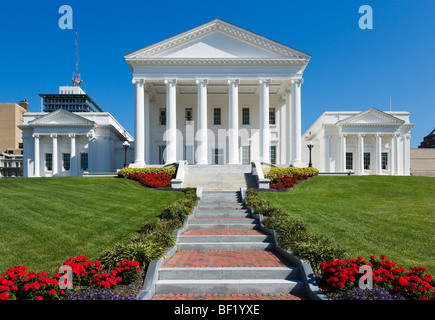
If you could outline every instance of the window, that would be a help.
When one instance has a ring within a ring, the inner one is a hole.
[[[381,155],[381,168],[385,170],[389,169],[388,168],[388,154],[387,152],[383,152]]]
[[[88,153],[81,153],[80,156],[80,166],[82,171],[86,171],[88,168]]]
[[[45,167],[46,171],[52,171],[52,154],[50,153],[46,153],[45,156]]]
[[[192,109],[193,108],[186,108],[185,111],[186,124],[188,121],[192,121],[193,120]]]
[[[364,169],[366,170],[370,170],[370,162],[371,162],[370,158],[371,156],[369,152],[365,152],[364,155]]]
[[[160,147],[159,145],[159,164],[164,164],[166,158],[166,154],[165,152],[166,146],[161,145]]]
[[[213,164],[223,164],[223,149],[212,149],[212,157]]]
[[[247,165],[250,164],[250,146],[242,146],[242,163],[243,165]]]
[[[270,158],[271,164],[276,164],[276,146],[270,146]]]
[[[249,117],[249,108],[242,108],[242,124],[245,125],[249,125],[250,120]]]
[[[214,108],[214,114],[213,112],[214,118],[214,125],[221,125],[221,108]]]
[[[71,170],[70,169],[70,153],[64,153],[62,154],[63,156],[63,169],[67,171]]]
[[[346,152],[346,169],[348,170],[352,170],[353,168],[353,153],[349,152]]]
[[[166,125],[166,110],[164,109],[160,109],[159,120],[159,124],[162,125]]]
[[[274,125],[276,124],[275,115],[275,108],[270,108],[269,111],[269,123],[270,125]]]

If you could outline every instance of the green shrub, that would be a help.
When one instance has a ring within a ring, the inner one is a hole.
[[[289,216],[281,210],[273,206],[271,202],[265,200],[259,197],[256,189],[248,189],[246,199],[247,205],[253,208],[255,214],[261,214],[265,217],[263,221],[266,228],[275,230],[279,245],[284,249],[292,252],[297,256],[304,260],[308,261],[312,267],[314,271],[319,272],[321,263],[323,262],[345,257],[346,254],[344,250],[334,245],[325,237],[316,235],[311,232],[306,224],[300,219]]]
[[[309,177],[316,176],[320,173],[317,169],[310,167],[301,168],[293,167],[288,167],[284,168],[278,167],[267,167],[262,169],[263,171],[264,177],[272,181],[279,177],[281,178],[287,175],[287,176],[292,177],[296,174],[304,175],[304,174],[308,176]]]
[[[164,248],[153,242],[149,240],[147,241],[127,241],[123,243],[121,242],[116,243],[114,246],[108,249],[104,252],[99,260],[103,264],[105,268],[110,269],[114,269],[119,261],[125,258],[129,261],[139,261],[142,268],[148,265],[148,263],[163,256],[165,252]]]
[[[182,225],[181,221],[177,219],[178,220],[168,220],[161,219],[152,222],[150,221],[145,222],[141,227],[139,231],[139,233],[148,234],[157,231],[169,233],[181,227]]]
[[[176,177],[176,167],[157,167],[137,168],[128,168],[126,167],[118,171],[118,177],[127,178],[131,175],[130,174],[136,173],[140,174],[145,173],[157,173],[161,174],[162,173],[167,174],[172,177],[170,178],[172,179]]]

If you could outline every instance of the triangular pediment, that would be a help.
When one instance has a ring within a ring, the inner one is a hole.
[[[276,42],[218,19],[210,22],[175,36],[155,44],[136,51],[125,56],[126,60],[149,59],[278,59],[309,60],[311,56],[307,54]]]
[[[367,110],[359,113],[337,123],[339,125],[344,125],[342,126],[351,125],[401,125],[405,122],[398,118],[374,108],[371,108]]]
[[[55,111],[43,116],[29,122],[29,125],[34,126],[93,126],[95,123],[82,117],[78,115],[62,109],[59,109]]]

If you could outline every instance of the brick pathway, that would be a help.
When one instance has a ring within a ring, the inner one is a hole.
[[[281,267],[290,266],[287,262],[279,257],[275,252],[256,250],[212,250],[190,251],[178,251],[163,267],[176,267],[180,268],[185,267],[216,267],[214,268],[223,267]]]
[[[249,229],[204,229],[202,230],[189,230],[183,233],[183,236],[208,235],[263,235],[265,234],[257,230]]]

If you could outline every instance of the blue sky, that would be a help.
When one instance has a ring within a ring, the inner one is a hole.
[[[132,75],[124,59],[124,55],[217,18],[221,19],[276,41],[312,55],[311,60],[306,69],[302,89],[302,129],[303,133],[325,111],[342,111],[363,110],[374,107],[387,112],[391,95],[393,111],[409,111],[415,127],[412,131],[411,147],[417,147],[425,135],[434,129],[435,93],[435,1],[429,0],[410,1],[406,0],[280,1],[221,0],[217,1],[146,1],[62,1],[2,1],[0,5],[0,102],[16,102],[27,98],[32,112],[40,111],[39,93],[57,93],[59,85],[69,85],[75,68],[75,31],[79,34],[80,73],[84,82],[82,86],[105,111],[110,112],[133,136],[134,132],[134,88],[131,82]],[[73,30],[61,30],[58,25],[60,6],[67,4],[73,8]],[[370,5],[373,10],[373,30],[361,30],[357,24],[362,15],[357,12],[361,5]]]

